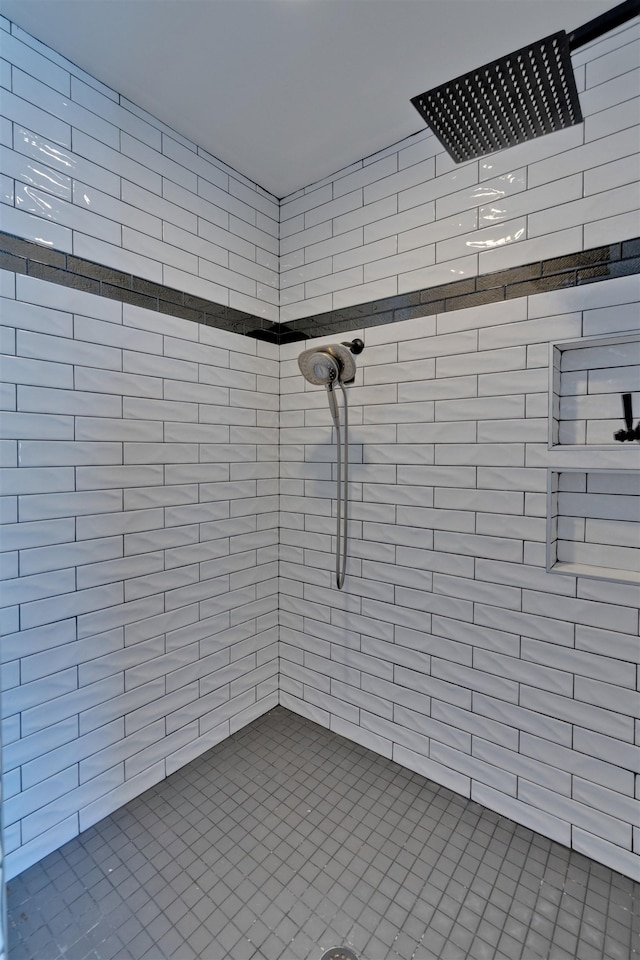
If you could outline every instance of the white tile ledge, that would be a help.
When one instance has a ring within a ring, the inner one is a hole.
[[[592,579],[599,579],[640,585],[640,572],[630,571],[603,566],[563,561],[559,561],[549,568],[550,573],[584,577]]]

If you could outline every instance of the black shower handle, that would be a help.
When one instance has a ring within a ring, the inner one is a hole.
[[[614,439],[619,442],[640,440],[640,421],[634,430],[633,425],[632,398],[632,393],[622,394],[623,412],[626,428],[626,430],[621,429],[614,433]]]

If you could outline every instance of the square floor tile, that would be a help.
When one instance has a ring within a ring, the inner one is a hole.
[[[68,843],[13,880],[8,886],[9,960],[273,960],[319,960],[325,949],[345,943],[365,960],[522,960],[640,960],[640,885],[298,716],[277,707]]]

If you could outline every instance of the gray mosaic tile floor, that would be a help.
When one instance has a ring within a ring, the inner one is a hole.
[[[625,960],[640,955],[640,885],[279,707],[275,709],[12,880],[8,888],[10,960],[224,960],[317,960],[332,946],[347,945],[363,960],[526,960]]]

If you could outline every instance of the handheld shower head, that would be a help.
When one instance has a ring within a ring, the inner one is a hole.
[[[299,369],[307,381],[315,385],[325,385],[327,392],[327,397],[336,432],[337,462],[337,525],[336,548],[336,584],[339,590],[343,587],[346,573],[348,518],[348,472],[349,462],[348,425],[348,405],[345,384],[353,383],[355,377],[356,365],[352,355],[361,353],[365,345],[362,340],[356,339],[349,343],[332,344],[307,350],[300,354],[298,358]],[[344,416],[344,480],[342,480],[341,429],[340,416],[336,394],[336,384],[342,389]]]
[[[315,385],[324,385],[328,387],[335,382],[346,383],[352,383],[355,377],[356,367],[355,362],[349,350],[341,344],[331,344],[326,346],[314,348],[303,352],[298,358],[298,364],[301,372],[307,381]]]
[[[299,368],[307,381],[315,385],[323,385],[327,386],[335,381],[339,380],[340,371],[340,367],[337,361],[327,352],[316,350],[309,350],[299,356],[298,360]]]

